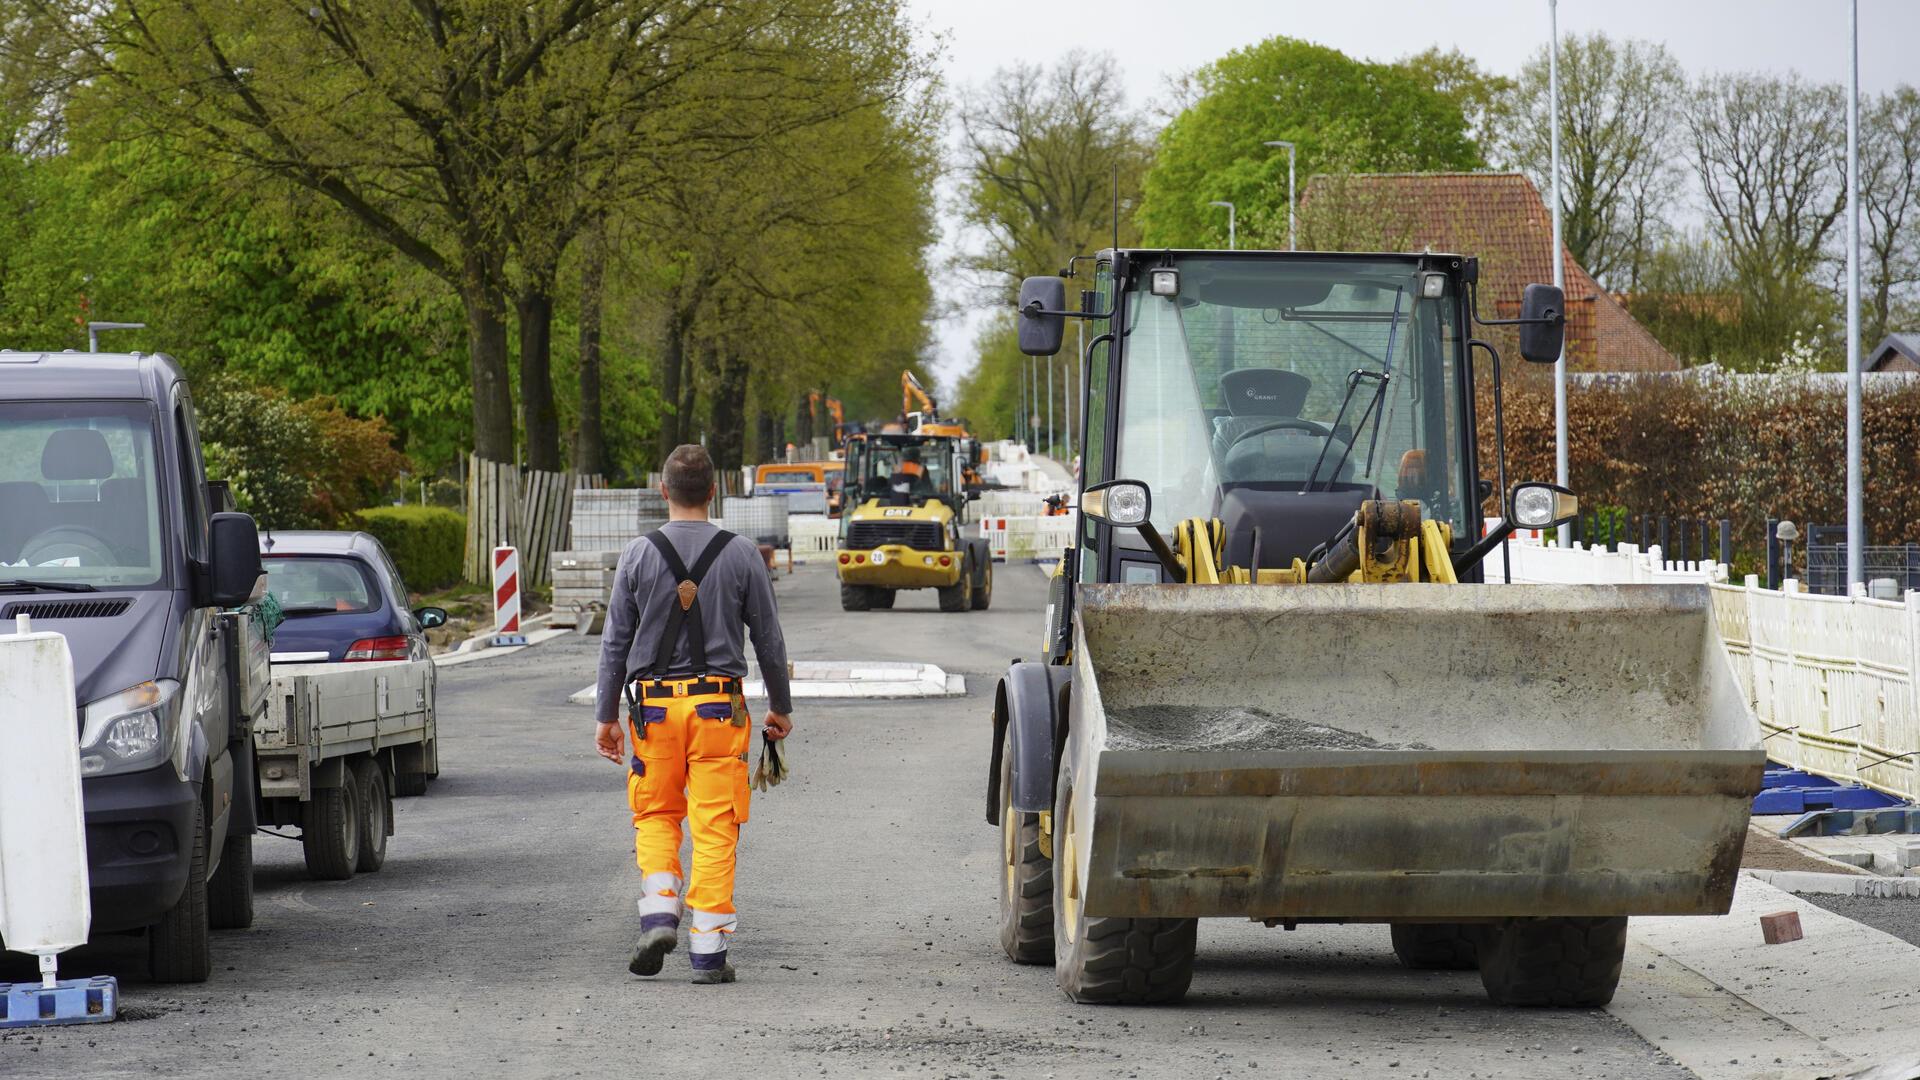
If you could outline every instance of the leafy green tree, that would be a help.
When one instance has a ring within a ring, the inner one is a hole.
[[[1683,176],[1678,151],[1687,80],[1677,61],[1659,43],[1631,40],[1617,41],[1597,32],[1563,38],[1559,55],[1562,229],[1564,241],[1574,258],[1599,280],[1620,289],[1636,289],[1646,257],[1662,232]],[[1526,62],[1507,106],[1511,119],[1500,154],[1528,173],[1543,194],[1552,191],[1549,58],[1544,47]]]
[[[1890,332],[1908,329],[1910,324],[1894,322],[1903,298],[1910,305],[1920,302],[1913,287],[1920,282],[1920,92],[1906,84],[1862,107],[1860,184],[1866,315],[1863,327],[1863,348],[1870,348]]]
[[[1507,167],[1506,147],[1511,137],[1510,128],[1515,119],[1513,95],[1517,85],[1515,79],[1485,71],[1479,63],[1456,48],[1444,50],[1435,46],[1403,58],[1395,65],[1451,99],[1458,105],[1467,121],[1472,140],[1489,166]]]
[[[1472,169],[1483,164],[1459,103],[1434,87],[1433,80],[1396,65],[1358,61],[1334,49],[1282,36],[1235,51],[1198,70],[1192,78],[1198,96],[1162,131],[1153,166],[1146,176],[1139,220],[1146,244],[1176,246],[1226,246],[1226,214],[1208,203],[1218,200],[1235,203],[1242,246],[1285,246],[1287,152],[1262,143],[1283,139],[1297,143],[1297,180],[1334,168],[1353,171],[1438,171]]]

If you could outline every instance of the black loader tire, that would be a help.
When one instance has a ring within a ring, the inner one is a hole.
[[[967,560],[962,566],[958,579],[954,585],[937,589],[940,612],[965,612],[970,609],[972,597],[972,577],[971,560]]]
[[[392,830],[392,803],[387,788],[384,769],[375,758],[363,757],[354,761],[350,770],[350,781],[356,786],[359,799],[359,848],[354,868],[361,873],[377,872],[383,866],[386,855],[388,838]]]
[[[1490,1000],[1496,1004],[1537,1007],[1545,1006],[1592,1008],[1607,1005],[1613,998],[1620,978],[1627,936],[1627,917],[1562,917],[1512,920],[1484,930],[1477,952],[1483,984]]]
[[[1473,970],[1477,965],[1476,945],[1480,928],[1469,924],[1451,923],[1395,923],[1390,925],[1392,946],[1399,961],[1404,967],[1416,970]]]
[[[350,774],[340,787],[316,789],[304,809],[302,832],[303,853],[309,876],[319,880],[347,880],[354,876],[359,859],[360,835],[358,784]]]
[[[1063,781],[1055,810],[1054,910],[1055,968],[1057,984],[1073,1002],[1092,1004],[1169,1004],[1181,1001],[1191,985],[1197,943],[1197,919],[1089,917],[1081,906],[1064,904],[1065,875],[1059,871],[1068,839],[1064,825],[1072,792]],[[1077,925],[1065,926],[1070,910]]]
[[[989,610],[991,600],[993,583],[993,561],[989,558],[984,561],[984,569],[981,575],[981,581],[975,588],[972,599],[972,609],[976,611]]]
[[[196,800],[193,813],[188,881],[179,899],[147,932],[149,971],[152,980],[161,983],[199,983],[208,980],[212,966],[207,881],[209,843],[204,807]]]
[[[1054,930],[1052,861],[1040,851],[1040,814],[1015,811],[1012,807],[1012,761],[1014,752],[1012,726],[1010,722],[1002,744],[998,787],[1002,834],[1001,840],[1003,861],[1000,878],[1000,942],[1009,959],[1021,964],[1050,963],[1054,956]]]
[[[893,608],[897,594],[896,590],[882,587],[869,587],[869,603],[871,608],[875,610],[889,610]]]
[[[854,584],[842,583],[840,587],[841,604],[844,611],[853,612],[865,611],[871,609],[872,593],[868,587]]]
[[[253,832],[231,834],[226,840],[219,868],[208,885],[209,920],[211,928],[221,930],[250,928],[254,920],[254,903]]]

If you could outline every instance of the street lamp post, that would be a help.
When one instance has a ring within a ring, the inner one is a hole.
[[[1228,211],[1229,237],[1229,250],[1235,250],[1235,207],[1233,203],[1228,201],[1212,201],[1208,204],[1215,207],[1223,207]]]
[[[1288,154],[1288,250],[1297,250],[1297,241],[1295,219],[1295,175],[1296,145],[1293,141],[1279,140],[1271,140],[1263,143],[1267,148],[1284,147]]]
[[[1858,171],[1858,0],[1852,0],[1850,7],[1850,82],[1847,110],[1846,212],[1847,216],[1847,373],[1846,452],[1847,546],[1846,572],[1849,594],[1855,585],[1864,581],[1864,541],[1861,410],[1862,376],[1859,327],[1859,219],[1857,207]]]

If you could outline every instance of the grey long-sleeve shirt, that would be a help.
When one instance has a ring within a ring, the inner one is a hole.
[[[788,713],[791,707],[786,651],[765,562],[752,539],[736,536],[715,560],[698,587],[697,602],[705,633],[706,667],[696,671],[685,638],[676,646],[669,676],[716,674],[744,677],[748,672],[743,639],[749,632],[773,712]],[[677,581],[652,543],[643,538],[632,541],[623,552],[617,568],[605,625],[596,694],[596,720],[611,723],[624,715],[623,685],[652,667],[673,604],[677,604]],[[689,569],[719,529],[708,522],[670,521],[661,529]]]

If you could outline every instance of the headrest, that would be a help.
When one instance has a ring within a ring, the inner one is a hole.
[[[52,481],[108,479],[112,476],[115,468],[111,452],[104,437],[99,431],[85,428],[53,430],[43,449],[41,471],[44,478]]]
[[[1227,372],[1220,377],[1219,382],[1224,400],[1230,413],[1237,416],[1297,417],[1306,400],[1311,384],[1307,377],[1293,372],[1270,368],[1245,368]]]

